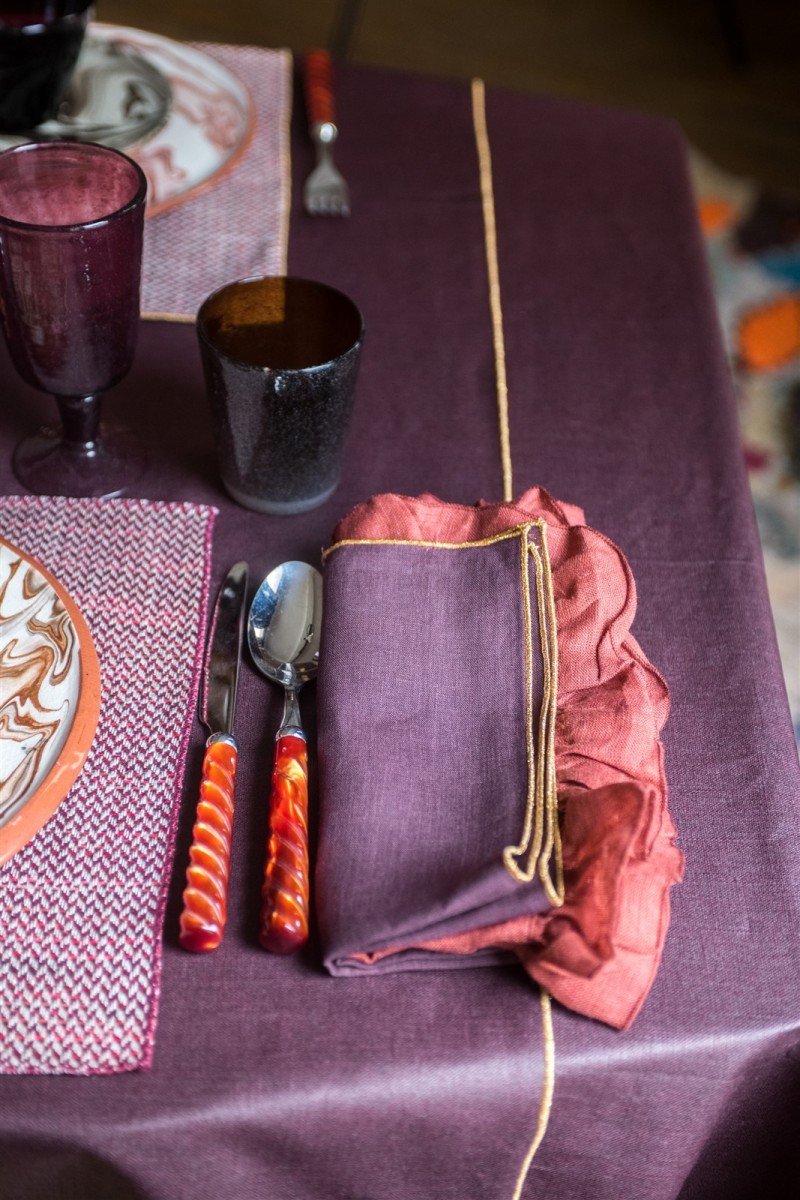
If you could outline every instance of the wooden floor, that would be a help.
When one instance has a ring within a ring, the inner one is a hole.
[[[758,180],[768,187],[800,195],[800,3],[796,0],[97,0],[97,18],[181,38],[288,47],[297,52],[319,45],[350,61],[466,79],[478,74],[491,84],[646,110],[677,119],[693,144],[722,169]]]

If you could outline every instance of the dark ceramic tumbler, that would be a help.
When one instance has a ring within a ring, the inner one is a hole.
[[[361,312],[350,298],[325,284],[297,278],[268,277],[249,279],[227,285],[207,298],[198,312],[197,329],[223,483],[234,500],[248,508],[265,513],[285,515],[300,513],[322,504],[336,489],[351,412],[364,329]]]
[[[6,132],[31,131],[40,124],[56,116],[60,104],[68,89],[84,38],[87,22],[91,12],[91,0],[0,0],[0,130]]]

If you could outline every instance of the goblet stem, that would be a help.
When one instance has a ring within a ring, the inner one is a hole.
[[[96,394],[72,397],[59,396],[55,397],[60,413],[63,430],[63,440],[65,445],[79,452],[86,458],[97,454],[97,442],[100,420],[100,397]]]
[[[138,439],[124,430],[100,424],[101,394],[71,397],[55,396],[62,422],[61,431],[49,426],[20,442],[14,452],[12,461],[15,474],[24,487],[36,494],[110,498],[131,490],[142,476],[145,465],[144,451]]]

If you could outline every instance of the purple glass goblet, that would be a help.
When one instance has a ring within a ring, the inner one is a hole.
[[[142,473],[145,455],[135,439],[127,431],[100,426],[100,395],[121,380],[131,367],[138,331],[142,243],[146,180],[139,166],[121,152],[90,143],[63,141],[22,145],[0,153],[0,316],[10,355],[18,372],[27,383],[56,397],[63,429],[43,430],[19,443],[12,461],[17,478],[29,490],[42,495],[113,496],[128,490]]]

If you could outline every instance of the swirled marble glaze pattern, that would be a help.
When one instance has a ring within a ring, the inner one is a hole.
[[[77,707],[81,683],[80,648],[70,616],[50,583],[11,547],[0,543],[0,827],[7,823],[24,805],[55,764],[66,741]]]
[[[93,22],[90,26],[67,94],[55,119],[37,128],[37,137],[86,139],[125,150],[139,163],[148,180],[147,212],[152,215],[182,202],[229,170],[245,153],[255,128],[255,112],[248,88],[223,63],[200,48],[139,30]],[[0,150],[30,139],[28,134],[1,134]]]
[[[69,91],[56,120],[41,128],[47,136],[68,137],[96,141],[123,150],[151,135],[163,125],[169,113],[171,94],[169,82],[158,68],[137,53],[111,39],[106,41],[91,34],[84,45]]]

